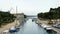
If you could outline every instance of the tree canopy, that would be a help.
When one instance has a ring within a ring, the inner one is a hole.
[[[12,14],[11,14],[8,12],[0,11],[0,27],[3,23],[4,24],[10,23],[14,21],[14,18],[17,18]]]
[[[42,13],[38,13],[38,18],[48,19],[52,20],[50,19],[60,19],[60,7],[56,8],[50,8],[49,12]]]

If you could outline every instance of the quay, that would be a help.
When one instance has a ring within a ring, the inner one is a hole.
[[[29,19],[21,25],[21,26],[18,32],[13,31],[14,33],[12,34],[55,34],[55,32],[53,31],[50,32],[39,26],[37,22],[36,24],[35,21],[36,21],[34,17],[33,22],[31,18]],[[11,34],[13,33],[9,33],[7,34]],[[6,31],[8,31],[7,29]]]
[[[15,21],[4,26],[3,25],[1,29],[0,27],[0,34],[3,34],[4,32],[8,32],[11,27],[14,26],[17,28],[20,28],[18,27],[22,24],[20,23],[23,23],[24,19],[24,14],[22,13],[18,13],[20,14],[14,14],[15,17],[16,15],[16,19],[14,20]]]
[[[52,30],[53,30],[57,32],[57,34],[60,34],[60,29],[52,27],[51,26]]]
[[[52,30],[56,32],[58,34],[60,34],[60,29],[58,28],[52,27],[51,25]],[[38,25],[40,23],[48,25],[46,24],[49,22],[45,21],[40,21],[38,18],[37,21]]]

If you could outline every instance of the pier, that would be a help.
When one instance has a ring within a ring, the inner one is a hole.
[[[56,34],[60,34],[60,29],[52,27],[52,30],[56,31],[58,33]]]
[[[56,28],[51,26],[52,30],[56,32],[58,34],[60,34],[60,29],[58,28]],[[47,22],[48,21],[42,21],[38,19],[37,20],[38,25],[40,23],[47,25],[48,25]]]

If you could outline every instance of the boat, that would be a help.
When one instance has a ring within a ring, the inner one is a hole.
[[[52,28],[45,28],[46,31],[49,32],[53,31]]]
[[[41,24],[42,29],[43,28],[44,28],[48,27],[44,24]]]
[[[32,21],[33,22],[34,22],[33,18]]]
[[[16,29],[20,29],[20,26],[17,26]]]
[[[41,25],[44,29],[47,28],[52,27],[50,26],[45,24],[41,24]]]
[[[17,32],[17,28],[16,30],[15,26],[12,26],[9,30],[10,34],[11,33]]]
[[[47,29],[45,30],[49,32],[53,30],[51,29],[53,28],[49,27],[44,29]]]
[[[3,34],[8,34],[9,32],[9,30],[5,30],[4,29]]]
[[[41,25],[43,29],[44,28],[46,31],[50,31],[48,32],[52,31],[52,30],[51,26],[44,24]]]

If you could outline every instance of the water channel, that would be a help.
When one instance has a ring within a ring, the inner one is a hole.
[[[39,25],[34,22],[36,21],[32,22],[32,19],[28,19],[27,21],[20,26],[20,30],[18,32],[14,33],[11,34],[15,34],[57,34],[53,32],[48,32],[40,26]]]

